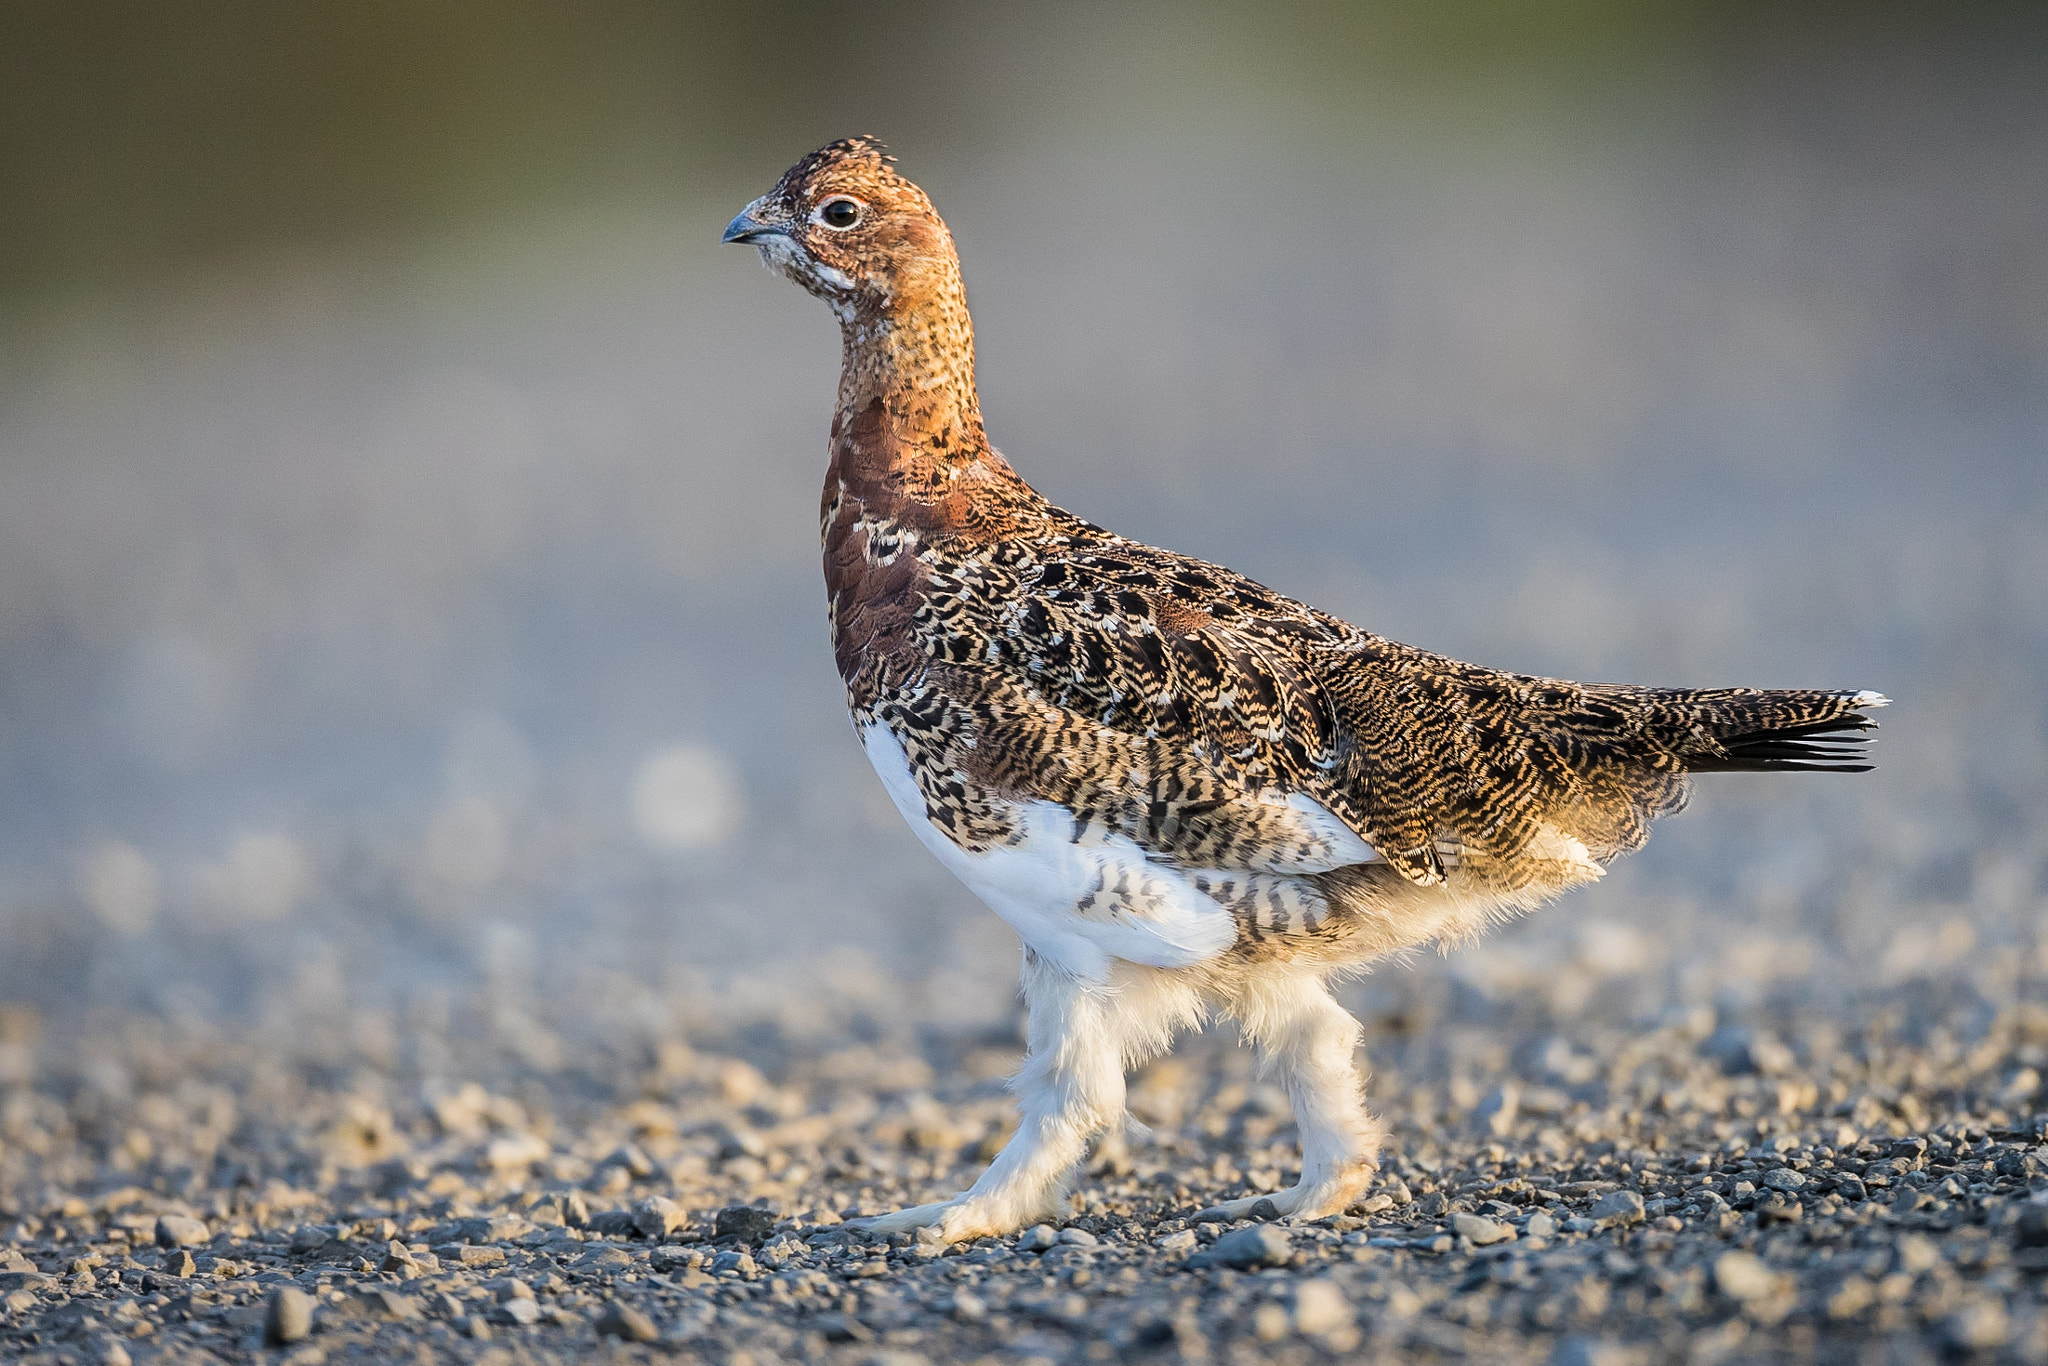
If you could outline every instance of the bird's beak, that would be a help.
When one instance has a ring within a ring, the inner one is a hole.
[[[787,232],[784,227],[768,219],[766,215],[764,200],[756,200],[732,219],[725,228],[721,239],[723,243],[745,243],[767,234]]]

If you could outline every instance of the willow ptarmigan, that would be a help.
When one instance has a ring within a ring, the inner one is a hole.
[[[931,203],[869,139],[845,139],[804,157],[723,232],[833,308],[844,344],[820,519],[834,649],[856,731],[892,800],[926,847],[1022,936],[1029,1025],[1018,1132],[968,1192],[866,1222],[872,1230],[951,1240],[1000,1233],[1059,1214],[1088,1139],[1124,1119],[1125,1073],[1214,1009],[1233,1019],[1290,1095],[1303,1153],[1296,1186],[1223,1204],[1210,1217],[1243,1217],[1263,1198],[1286,1218],[1327,1217],[1361,1198],[1375,1170],[1381,1127],[1363,1108],[1356,1022],[1328,994],[1332,979],[1411,946],[1460,939],[1583,881],[1646,840],[1649,820],[1684,804],[1690,772],[1799,769],[1852,770],[1877,692],[1654,688],[1561,681],[1479,668],[1369,634],[1221,567],[1125,539],[1048,503],[988,444],[979,407],[971,324],[953,240]]]

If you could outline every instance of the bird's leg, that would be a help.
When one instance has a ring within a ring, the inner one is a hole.
[[[1227,1008],[1289,1096],[1302,1148],[1302,1171],[1297,1185],[1271,1194],[1231,1200],[1201,1213],[1198,1218],[1244,1219],[1260,1201],[1270,1201],[1280,1216],[1306,1221],[1337,1214],[1362,1197],[1375,1171],[1384,1127],[1364,1109],[1362,1079],[1353,1058],[1363,1034],[1358,1022],[1331,997],[1320,975],[1302,974],[1250,979],[1234,992]]]
[[[1126,981],[1109,988],[1081,982],[1028,953],[1022,982],[1030,1016],[1027,1056],[1010,1088],[1020,1096],[1020,1124],[1015,1134],[971,1188],[955,1198],[858,1222],[869,1231],[882,1234],[920,1230],[948,1242],[1001,1234],[1063,1216],[1071,1179],[1092,1135],[1123,1120],[1126,1064],[1163,1047],[1175,1025],[1192,1017],[1199,1008],[1193,992],[1158,979]]]

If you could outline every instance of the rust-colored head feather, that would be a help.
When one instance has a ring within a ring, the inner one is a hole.
[[[832,304],[845,322],[864,314],[901,313],[959,287],[957,258],[946,226],[922,190],[896,172],[877,141],[859,136],[835,141],[799,159],[770,192],[750,204],[726,229],[725,241],[745,241],[758,247],[766,264]]]

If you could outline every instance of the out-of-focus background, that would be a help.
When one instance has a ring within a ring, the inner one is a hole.
[[[828,652],[814,535],[837,337],[825,310],[717,240],[721,224],[808,148],[853,131],[885,137],[953,224],[977,314],[988,425],[1012,462],[1053,499],[1121,531],[1219,560],[1389,636],[1492,664],[1596,680],[1878,687],[1897,698],[1871,776],[1721,778],[1603,884],[1446,961],[1371,979],[1365,1005],[1538,995],[1565,1014],[1608,992],[1733,1010],[1771,990],[1864,992],[1963,967],[1988,991],[2042,973],[2048,833],[2048,33],[2037,9],[1477,0],[1349,6],[713,6],[220,3],[13,5],[0,10],[0,996],[52,1021],[128,1010],[192,1020],[346,1018],[483,992],[517,1035],[525,1012],[713,1011],[797,1031],[827,997],[929,1025],[1006,1026],[1015,945],[900,828],[849,734]]]

